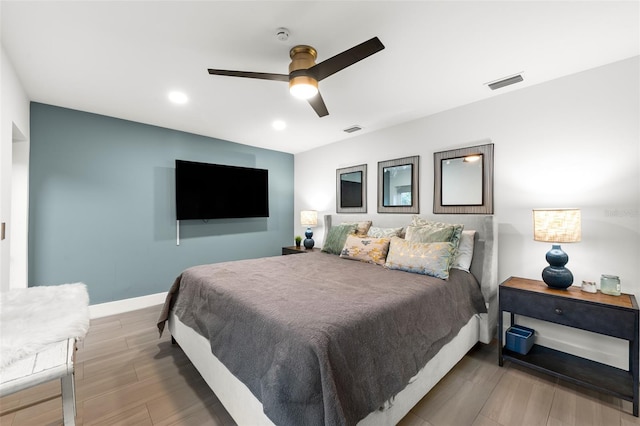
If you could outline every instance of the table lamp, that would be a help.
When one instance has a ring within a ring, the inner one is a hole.
[[[564,243],[579,242],[581,239],[581,215],[579,209],[533,209],[534,240],[538,241],[556,243]],[[551,288],[566,289],[573,283],[573,276],[570,270],[565,267],[569,259],[567,254],[562,250],[560,244],[552,244],[552,248],[546,253],[546,259],[549,265],[543,269],[542,274],[543,281]]]
[[[313,233],[311,227],[317,225],[317,211],[313,210],[309,210],[307,211],[301,211],[301,225],[307,226],[305,234],[305,239],[303,243],[306,249],[312,249],[314,246],[314,240],[312,239]]]

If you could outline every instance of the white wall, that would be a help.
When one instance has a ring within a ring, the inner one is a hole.
[[[511,276],[540,279],[541,270],[547,265],[544,256],[551,245],[533,241],[531,209],[542,207],[579,207],[582,211],[582,239],[580,243],[562,245],[570,258],[567,266],[574,274],[576,284],[585,279],[597,281],[602,273],[620,275],[623,291],[640,296],[640,158],[639,57],[630,59],[538,85],[498,95],[490,99],[454,109],[391,128],[359,136],[295,156],[295,210],[317,209],[320,215],[335,212],[335,169],[368,163],[368,212],[376,217],[377,162],[420,154],[420,212],[432,214],[434,152],[491,142],[495,144],[495,214],[499,223],[499,277],[501,281]],[[626,346],[592,335],[558,327],[546,334],[558,340],[554,346],[575,345],[577,352],[587,351],[597,359],[626,367]],[[319,227],[314,236],[320,246],[323,232]],[[545,331],[548,325],[536,324],[534,328]],[[300,233],[301,226],[296,222],[294,232]]]
[[[0,242],[0,291],[6,291],[10,288],[27,287],[27,239],[28,165],[29,133],[29,100],[3,47],[1,47],[0,60],[0,222],[6,222],[6,238]]]

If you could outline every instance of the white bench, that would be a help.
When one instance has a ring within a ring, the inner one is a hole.
[[[0,397],[14,393],[27,388],[57,379],[61,380],[64,426],[75,426],[76,405],[75,399],[74,364],[75,339],[71,338],[48,345],[36,354],[18,360],[0,370]]]

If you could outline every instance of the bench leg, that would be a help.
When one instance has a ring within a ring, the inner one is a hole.
[[[74,374],[71,373],[61,378],[62,397],[63,409],[63,418],[65,426],[75,426],[76,407],[75,390]]]

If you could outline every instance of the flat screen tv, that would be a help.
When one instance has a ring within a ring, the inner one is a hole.
[[[175,164],[176,168],[175,176],[176,182],[176,206],[177,220],[202,219],[237,218],[269,217],[269,209],[268,170],[188,161],[176,160]]]

